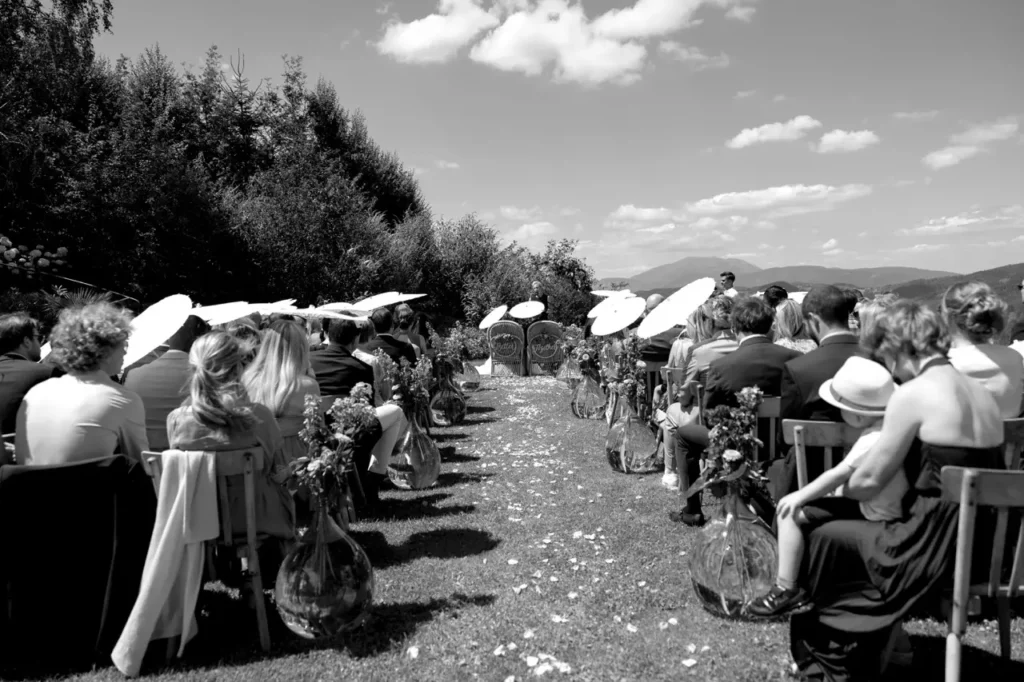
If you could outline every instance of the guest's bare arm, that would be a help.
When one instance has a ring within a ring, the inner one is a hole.
[[[894,395],[890,401],[885,414],[882,431],[878,440],[868,453],[861,458],[845,489],[845,496],[857,500],[869,500],[876,496],[902,467],[911,446],[920,429],[924,408],[920,388],[908,385]]]

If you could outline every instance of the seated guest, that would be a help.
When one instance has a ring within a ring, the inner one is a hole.
[[[803,353],[807,353],[817,348],[817,344],[810,338],[803,316],[801,305],[795,301],[787,299],[775,308],[775,318],[772,337],[775,344]]]
[[[64,372],[51,363],[40,363],[41,346],[39,323],[25,313],[14,313],[0,316],[0,433],[6,434],[15,433],[17,413],[25,394],[35,385],[48,379],[59,376]]]
[[[782,287],[778,285],[771,285],[763,292],[763,298],[768,305],[773,309],[777,309],[780,304],[788,299],[788,292]]]
[[[1024,317],[1021,317],[1012,328],[1010,334],[1010,340],[1013,342],[1020,341],[1024,341]],[[1021,301],[1024,304],[1024,281],[1022,281],[1016,285],[1016,287],[1020,293]]]
[[[734,332],[731,317],[733,309],[733,299],[719,295],[702,305],[697,314],[711,321],[712,335],[708,338],[693,345],[685,364],[685,372],[683,380],[683,393],[679,400],[681,407],[685,410],[690,409],[696,396],[695,386],[699,384],[703,386],[706,380],[707,373],[712,362],[733,352],[739,347]]]
[[[1009,347],[995,344],[995,340],[1005,327],[1008,308],[1004,301],[996,295],[989,285],[982,282],[969,282],[951,286],[943,297],[941,309],[951,335],[951,347],[948,356],[953,366],[963,374],[979,381],[992,394],[1000,408],[1002,419],[1016,418],[1021,412],[1021,401],[1024,390],[1024,356]]]
[[[195,339],[207,330],[205,323],[198,317],[190,316],[185,323],[166,343],[168,350],[150,363],[128,370],[122,382],[126,389],[136,392],[141,398],[145,407],[147,438],[151,449],[161,451],[168,449],[166,424],[167,416],[181,405],[189,375],[188,353]]]
[[[258,352],[260,343],[260,326],[263,318],[256,312],[252,316],[246,317],[215,327],[217,329],[226,332],[238,341],[243,359],[243,365],[248,366],[255,358]]]
[[[310,351],[320,350],[325,344],[326,340],[326,335],[324,329],[324,323],[322,319],[310,317],[307,323],[307,327],[308,343]]]
[[[737,402],[736,394],[747,387],[756,386],[768,397],[780,395],[783,369],[786,362],[801,356],[799,352],[773,344],[768,338],[773,322],[773,312],[763,300],[752,297],[738,298],[732,312],[732,325],[739,343],[736,350],[712,362],[709,368],[706,386],[705,409],[711,409],[720,405],[735,406]],[[678,426],[676,430],[676,457],[680,472],[680,490],[686,490],[699,477],[699,463],[709,442],[709,430],[701,424],[689,423]],[[683,511],[670,514],[673,521],[698,526],[704,523],[699,493],[686,499]],[[765,508],[758,511],[766,516],[773,511]],[[762,435],[761,440],[767,444],[767,438]]]
[[[848,326],[854,303],[843,291],[833,286],[825,285],[812,288],[801,305],[810,336],[818,342],[818,348],[804,355],[789,361],[784,365],[781,383],[781,419],[825,421],[837,422],[842,420],[840,412],[819,396],[819,387],[833,377],[849,358],[859,354],[858,338]],[[791,450],[783,460],[771,464],[768,473],[776,500],[797,489],[797,479],[795,455]],[[819,476],[823,471],[824,450],[814,448],[807,451],[808,474],[812,478]]]
[[[167,437],[170,448],[188,451],[231,451],[260,446],[264,454],[264,468],[256,477],[256,516],[259,533],[283,539],[294,538],[295,512],[294,503],[285,483],[290,476],[289,462],[285,452],[282,434],[271,411],[263,405],[252,402],[241,382],[243,371],[243,355],[238,341],[225,332],[214,331],[195,340],[189,355],[190,371],[185,401],[167,417]],[[239,482],[228,486],[233,527],[245,528],[245,507],[244,486]],[[270,576],[276,569],[261,563],[261,569]]]
[[[336,319],[331,322],[328,333],[328,346],[324,349],[310,354],[311,365],[322,395],[327,396],[346,397],[357,383],[363,382],[373,386],[375,380],[373,370],[369,365],[354,357],[353,353],[359,341],[359,328],[355,320],[347,319]]]
[[[352,352],[354,357],[368,365],[373,369],[374,377],[373,387],[374,391],[374,406],[379,406],[391,397],[391,387],[383,376],[383,370],[376,356],[366,350],[369,345],[376,337],[376,331],[370,319],[362,319],[357,322],[359,333],[356,347]]]
[[[377,334],[377,338],[370,342],[365,349],[371,354],[378,349],[383,350],[396,364],[400,364],[401,360],[405,359],[414,365],[418,360],[412,344],[397,340],[392,334],[393,325],[393,317],[390,311],[385,308],[381,308],[374,311],[370,317]]]
[[[138,394],[114,382],[111,377],[120,374],[130,333],[131,314],[113,304],[98,303],[62,311],[51,336],[53,358],[68,374],[39,383],[26,393],[17,417],[16,455],[19,465],[64,464],[121,454],[140,461],[142,452],[148,449],[143,401]]]
[[[903,380],[886,407],[882,430],[875,445],[861,458],[844,489],[844,497],[860,502],[876,498],[901,472],[906,474],[911,490],[904,500],[903,518],[882,524],[866,521],[835,520],[824,523],[807,534],[805,556],[798,581],[815,607],[809,613],[793,615],[790,621],[791,650],[801,678],[820,680],[881,680],[886,649],[904,618],[948,585],[955,566],[959,504],[943,499],[940,472],[944,466],[1003,469],[1003,423],[996,400],[981,384],[956,371],[945,357],[951,344],[941,317],[921,303],[903,300],[879,315],[864,343],[864,351]],[[982,523],[974,539],[974,582],[990,568],[992,536]]]
[[[396,307],[395,314],[397,324],[397,328],[394,338],[399,341],[412,345],[418,358],[427,353],[427,343],[423,336],[415,331],[416,316],[412,308],[408,305],[403,303]]]
[[[882,311],[892,307],[899,299],[895,294],[888,293],[877,296],[871,301],[864,300],[857,303],[855,307],[853,316],[857,322],[857,329],[850,328],[863,338],[873,323],[874,318],[878,316]]]

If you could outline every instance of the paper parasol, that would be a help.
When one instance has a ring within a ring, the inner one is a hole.
[[[487,330],[503,317],[508,310],[508,305],[501,305],[490,312],[479,324],[479,329],[483,330]]]
[[[590,292],[592,295],[603,298],[622,296],[628,296],[633,293],[627,289],[628,290],[594,290]]]
[[[392,291],[371,296],[355,303],[359,309],[372,311],[376,309],[393,305],[401,301],[402,294]]]
[[[397,298],[396,303],[402,303],[423,298],[427,296],[427,294],[400,294]]]
[[[794,301],[799,304],[801,304],[807,295],[809,293],[805,291],[803,292],[799,292],[789,293],[788,296],[789,299]]]
[[[257,306],[244,301],[234,302],[197,307],[190,312],[204,321],[208,324],[212,326],[228,323],[247,316],[256,311]]]
[[[634,297],[635,295],[627,291],[622,291],[618,292],[613,292],[613,295],[605,298],[588,312],[587,318],[596,318],[614,304],[613,301],[620,301],[625,299]]]
[[[527,319],[535,317],[544,312],[545,308],[544,304],[539,301],[528,301],[518,304],[508,311],[509,316],[519,319]]]
[[[127,368],[136,363],[164,343],[180,329],[192,313],[192,301],[187,295],[177,294],[168,297],[149,307],[131,322],[131,334],[129,338],[123,366]]]
[[[51,344],[48,342],[41,346],[41,350],[40,354],[41,360],[46,358],[52,351]]]
[[[320,306],[317,310],[338,314],[338,319],[358,319],[368,317],[372,311],[368,309],[363,309],[360,305],[343,302],[336,302]]]
[[[639,338],[650,338],[662,333],[678,325],[684,324],[689,316],[700,306],[705,303],[714,291],[715,285],[713,278],[708,277],[694,281],[672,294],[659,305],[651,311],[640,325],[637,331]]]
[[[1024,341],[1018,341],[1010,345],[1010,348],[1014,350],[1023,356],[1024,356]]]
[[[638,319],[643,314],[645,307],[645,300],[636,296],[611,299],[611,305],[600,313],[590,329],[593,335],[602,336],[612,334],[626,328]]]

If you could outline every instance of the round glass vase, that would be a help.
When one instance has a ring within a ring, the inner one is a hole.
[[[657,469],[658,444],[656,436],[651,430],[636,414],[633,407],[620,398],[620,403],[616,411],[617,417],[609,429],[606,439],[606,455],[609,464],[614,471],[627,474],[652,472]]]
[[[461,391],[465,393],[470,393],[478,391],[481,387],[482,379],[481,375],[474,365],[468,361],[463,361],[462,366],[462,370],[455,376],[456,384]]]
[[[439,450],[433,440],[424,430],[416,414],[419,410],[413,408],[405,414],[410,425],[392,455],[388,471],[389,480],[398,488],[405,490],[417,490],[431,487],[440,475],[441,461]]]
[[[455,385],[454,380],[454,369],[447,362],[438,362],[436,366],[437,370],[437,383],[429,404],[429,411],[433,425],[439,427],[446,427],[460,424],[465,420],[467,413],[467,405],[465,397]]]
[[[361,625],[368,617],[374,590],[374,575],[371,563],[365,552],[331,517],[324,506],[320,506],[313,519],[313,524],[288,553],[278,571],[275,584],[275,597],[276,607],[284,623],[292,632],[306,639],[334,638]]]
[[[592,377],[584,376],[582,380],[573,391],[571,401],[571,410],[574,416],[581,419],[603,419],[605,414],[607,399],[599,384]]]
[[[732,481],[729,485],[721,506],[712,519],[704,526],[690,555],[691,582],[698,598],[707,611],[721,617],[741,619],[746,617],[746,608],[753,600],[766,594],[775,584],[778,560],[777,542],[771,530],[741,499],[738,484]]]
[[[570,356],[562,363],[557,372],[555,378],[564,383],[573,391],[579,385],[583,378],[583,374],[579,362],[574,358]]]

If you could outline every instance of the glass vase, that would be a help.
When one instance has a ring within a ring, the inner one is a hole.
[[[465,420],[467,413],[467,406],[465,397],[455,386],[450,376],[445,376],[439,380],[438,385],[429,403],[429,408],[432,424],[439,427],[445,427],[459,424]]]
[[[419,419],[414,416],[408,417],[409,427],[392,456],[388,471],[389,480],[398,488],[406,490],[427,488],[433,485],[439,476],[441,467],[440,453],[432,438],[424,431]]]
[[[621,473],[644,473],[656,470],[657,444],[656,436],[646,424],[638,418],[632,407],[624,404],[619,410],[619,416],[609,429],[606,439],[606,456],[612,469]]]
[[[583,374],[578,361],[574,358],[570,356],[561,365],[556,374],[556,379],[567,384],[570,390],[574,390],[579,385],[583,378]]]
[[[715,615],[730,618],[744,618],[747,604],[767,593],[775,583],[778,560],[777,542],[770,528],[741,500],[734,483],[729,488],[717,513],[701,531],[694,550],[690,553],[690,570],[693,587],[704,608]]]
[[[474,392],[480,389],[482,378],[475,366],[468,361],[464,361],[462,365],[462,371],[456,375],[456,384],[463,392],[467,393]]]
[[[596,381],[587,375],[577,386],[572,395],[571,404],[572,413],[577,417],[583,419],[600,419],[604,417],[607,400],[604,393]]]
[[[363,623],[369,614],[374,588],[374,576],[372,566],[364,550],[328,514],[322,505],[314,517],[313,525],[299,540],[282,562],[276,577],[275,592],[276,607],[285,625],[293,632],[306,639],[332,638],[354,629]]]

